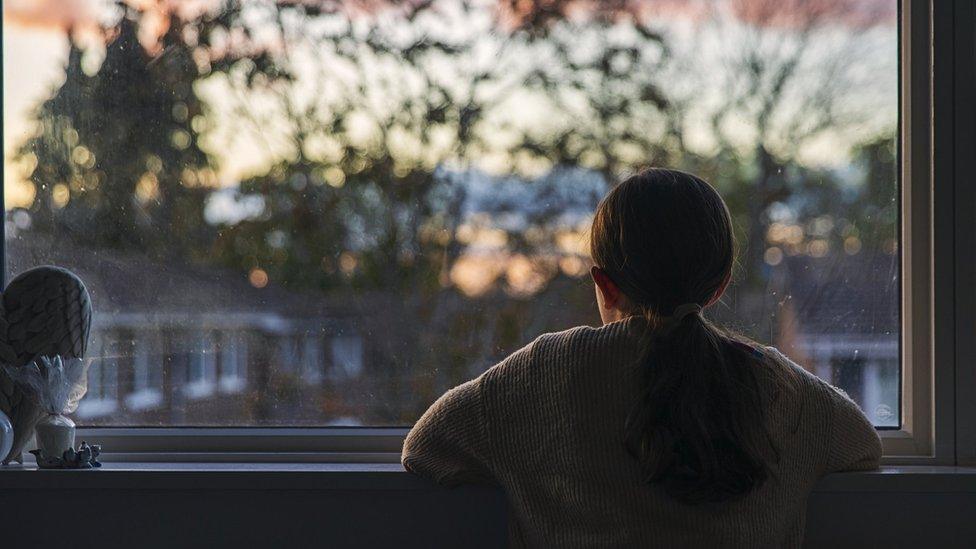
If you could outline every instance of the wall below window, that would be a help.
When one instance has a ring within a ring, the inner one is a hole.
[[[976,547],[976,475],[976,469],[948,467],[901,467],[887,468],[880,472],[834,474],[820,481],[810,498],[808,508],[805,547],[834,549],[846,547],[937,548]]]
[[[397,465],[168,464],[114,464],[101,471],[37,471],[15,468],[0,469],[0,546],[151,547],[366,547],[504,547],[506,538],[505,503],[501,493],[486,487],[438,488],[405,474]],[[940,468],[898,468],[879,473],[834,475],[823,480],[810,498],[807,527],[807,547],[976,547],[976,469]]]

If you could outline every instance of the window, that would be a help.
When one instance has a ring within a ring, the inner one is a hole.
[[[93,327],[95,339],[108,341],[114,331],[134,334],[129,360],[113,361],[104,347],[91,370],[91,388],[78,414],[85,426],[322,427],[338,424],[398,428],[411,424],[440,393],[482,371],[542,332],[598,322],[587,274],[586,230],[594,207],[615,179],[646,165],[666,165],[698,172],[720,189],[732,210],[742,248],[734,287],[709,315],[762,342],[774,344],[809,370],[855,397],[898,455],[933,454],[935,411],[930,395],[942,393],[936,346],[941,264],[934,228],[942,190],[932,186],[931,130],[928,4],[917,0],[871,0],[822,3],[747,1],[586,3],[569,0],[544,3],[440,1],[388,3],[225,2],[166,8],[135,2],[96,4],[62,22],[25,4],[4,20],[5,237],[7,270],[13,274],[39,264],[60,264],[78,273],[92,291],[97,315],[113,322]],[[131,379],[124,408],[107,403]]]
[[[132,382],[131,391],[127,396],[125,401],[127,409],[133,411],[152,410],[162,405],[163,391],[162,375],[163,365],[159,355],[159,347],[157,334],[153,331],[137,332],[132,342],[133,351],[132,358]]]
[[[303,378],[309,383],[318,383],[323,377],[323,372],[325,365],[322,350],[322,340],[313,333],[306,333],[302,341],[302,360],[301,358]]]
[[[288,335],[278,339],[278,359],[279,369],[281,372],[291,374],[295,372],[300,372],[302,368],[301,359],[301,337],[297,335]]]
[[[354,379],[360,376],[363,370],[363,345],[362,338],[358,336],[343,335],[334,337],[331,341],[332,365],[331,378],[338,380],[345,380]]]
[[[77,415],[80,419],[88,420],[111,415],[118,409],[118,374],[120,358],[120,342],[107,334],[92,342],[92,347],[98,350],[88,369],[88,389],[77,410]]]
[[[182,354],[186,365],[185,375],[182,388],[187,398],[194,399],[200,399],[208,397],[214,393],[216,377],[215,352],[213,338],[209,331],[187,338]]]
[[[242,391],[246,385],[246,373],[248,364],[247,345],[246,335],[231,332],[223,335],[223,344],[220,350],[220,390],[227,393],[236,393]]]

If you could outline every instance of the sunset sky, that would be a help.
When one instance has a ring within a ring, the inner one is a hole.
[[[51,27],[26,27],[5,22],[3,36],[4,72],[3,100],[4,104],[5,200],[7,207],[22,204],[30,199],[30,195],[26,194],[22,181],[26,174],[24,168],[13,163],[11,157],[18,143],[31,131],[30,110],[46,97],[63,76],[63,65],[67,50],[67,41],[62,30]]]
[[[30,187],[22,184],[30,166],[17,166],[12,160],[13,151],[33,130],[30,116],[31,110],[55,89],[63,78],[63,67],[68,47],[66,31],[69,27],[94,46],[92,55],[97,63],[99,38],[97,20],[112,16],[112,2],[103,0],[9,0],[4,3],[4,140],[6,183],[6,204],[8,208],[29,203],[32,198]],[[843,27],[857,27],[866,21],[879,20],[887,21],[883,29],[874,31],[881,43],[893,45],[893,0],[873,0],[866,2],[851,2],[847,0],[807,0],[804,9],[826,9],[842,5],[848,20]],[[239,152],[233,156],[216,154],[222,167],[220,178],[222,184],[233,184],[243,175],[261,171],[268,161],[269,153],[259,150],[253,143],[239,142],[228,148]],[[688,0],[668,0],[655,2],[631,2],[627,5],[651,8],[664,20],[692,19],[702,3]],[[761,10],[770,6],[799,5],[799,0],[790,0],[776,4],[762,0],[749,2],[732,2],[737,14],[743,20],[762,16]],[[897,61],[892,54],[891,59],[880,60],[893,84],[887,88],[892,96],[886,102],[894,105],[896,89],[893,73]],[[171,0],[165,4],[176,6],[181,10],[198,10],[210,0],[192,0],[179,2]],[[818,160],[829,164],[836,157],[827,145],[823,145]],[[572,2],[576,11],[588,9],[588,3],[582,0]],[[141,5],[158,5],[156,0],[134,0]],[[780,18],[776,24],[788,28],[792,21]],[[708,96],[708,90],[703,90],[703,97]],[[150,35],[153,29],[143,29]],[[161,19],[156,25],[165,25]],[[525,104],[532,105],[527,98]]]

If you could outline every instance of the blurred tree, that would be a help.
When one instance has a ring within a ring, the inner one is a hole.
[[[599,171],[606,179],[653,160],[666,164],[667,102],[652,79],[667,53],[658,34],[626,10],[598,11],[578,22],[534,16],[516,22],[505,8],[486,11],[483,3],[464,1],[451,10],[431,2],[410,3],[363,12],[361,4],[346,6],[291,2],[253,7],[251,17],[276,46],[272,65],[296,80],[269,82],[260,96],[248,92],[254,80],[238,76],[225,83],[233,92],[221,93],[222,102],[237,100],[236,106],[224,106],[237,136],[262,143],[265,151],[282,159],[270,173],[245,182],[241,193],[271,197],[264,218],[245,222],[224,233],[219,255],[233,265],[254,264],[256,258],[279,258],[268,267],[273,279],[329,287],[344,277],[354,286],[389,289],[426,287],[436,292],[464,247],[455,239],[466,191],[462,179],[437,175],[483,167],[483,158],[497,158],[497,169],[530,177],[551,169],[581,166]],[[554,233],[527,241],[523,230],[507,234],[513,251],[533,253],[539,244],[552,248]],[[540,101],[556,128],[541,127],[518,120]],[[562,213],[555,201],[532,225],[542,230]],[[313,189],[332,200],[332,208],[305,208]],[[625,15],[634,30],[618,40],[604,42],[601,37],[621,27]],[[322,233],[322,238],[299,239],[289,219]],[[311,253],[298,247],[329,241]]]
[[[163,36],[164,55],[153,57],[138,40],[138,12],[126,8],[106,48],[104,60],[95,71],[89,67],[77,42],[71,41],[64,83],[39,109],[37,115],[42,131],[21,146],[19,155],[34,155],[37,165],[29,179],[36,185],[37,197],[31,209],[37,224],[98,247],[141,248],[167,257],[187,255],[209,233],[202,216],[204,189],[196,183],[208,170],[208,156],[199,148],[192,120],[202,113],[203,107],[193,90],[198,70],[175,25]]]
[[[770,210],[779,203],[798,207],[815,202],[824,207],[818,210],[804,209],[814,215],[844,215],[830,207],[842,183],[836,175],[808,167],[810,150],[829,142],[835,157],[851,157],[854,143],[873,132],[892,132],[896,120],[877,115],[890,112],[882,107],[891,97],[897,83],[888,74],[862,62],[866,59],[895,59],[881,51],[893,43],[866,36],[874,27],[892,22],[895,15],[893,2],[838,0],[811,3],[752,0],[745,2],[721,2],[710,4],[690,43],[692,47],[675,56],[686,80],[683,90],[666,90],[680,107],[673,110],[681,119],[675,127],[693,129],[695,119],[707,120],[706,155],[688,155],[689,159],[702,158],[691,165],[718,184],[735,215],[743,249],[739,282],[749,294],[762,292],[768,280],[764,258],[771,221]],[[711,88],[721,92],[704,100],[701,90]],[[810,219],[805,213],[794,220],[803,227]],[[862,187],[858,196],[867,197]]]
[[[849,226],[842,228],[848,252],[853,251],[854,246],[877,250],[881,249],[888,253],[894,253],[898,236],[899,203],[898,183],[899,171],[896,135],[886,134],[858,145],[855,149],[854,158],[855,164],[863,173],[863,187],[846,200],[849,204],[848,213]],[[852,237],[857,240],[846,240]]]
[[[654,70],[666,56],[660,36],[624,10],[601,12],[577,23],[555,18],[513,22],[504,10],[486,10],[483,3],[462,1],[450,10],[431,1],[374,7],[293,2],[252,6],[249,19],[275,47],[271,64],[294,79],[261,79],[230,72],[219,80],[222,107],[236,137],[260,143],[263,152],[279,159],[270,171],[242,182],[241,198],[260,197],[266,206],[262,215],[222,228],[215,255],[234,267],[265,270],[273,281],[295,286],[384,292],[389,296],[384,313],[398,337],[385,340],[387,361],[404,364],[429,362],[442,334],[452,332],[452,356],[468,357],[441,371],[432,391],[467,375],[469,366],[505,352],[493,344],[495,331],[511,331],[495,317],[495,309],[475,305],[450,289],[452,268],[470,243],[459,239],[459,230],[469,222],[467,173],[476,176],[486,157],[498,158],[498,171],[522,174],[527,191],[508,213],[527,216],[525,226],[506,228],[506,250],[527,258],[544,277],[541,287],[559,271],[554,259],[568,192],[559,185],[574,165],[598,171],[605,178],[664,155],[660,140],[668,132],[664,99],[653,81]],[[532,113],[531,102],[541,102],[559,125],[554,132],[518,119]],[[639,22],[634,32],[610,43],[600,37],[623,25],[619,17]],[[592,209],[606,185],[601,185],[586,207]],[[558,328],[559,319],[550,319],[542,329]]]
[[[730,204],[744,245],[736,314],[754,321],[753,333],[766,334],[756,317],[766,296],[767,247],[783,245],[783,253],[807,253],[808,240],[823,239],[840,251],[853,235],[865,246],[886,245],[863,234],[885,235],[896,219],[891,190],[893,163],[888,136],[853,151],[863,168],[853,176],[813,167],[802,156],[826,138],[839,155],[864,136],[866,106],[847,101],[855,88],[885,85],[856,63],[867,55],[853,32],[836,32],[840,22],[854,30],[879,18],[865,17],[846,0],[806,3],[765,1],[712,3],[683,30],[668,29],[643,2],[560,0],[440,3],[427,0],[346,2],[225,0],[212,9],[190,14],[159,6],[167,23],[154,44],[138,41],[145,12],[122,4],[101,64],[93,69],[78,44],[72,41],[64,84],[36,111],[41,128],[18,152],[37,161],[31,179],[39,191],[31,210],[38,229],[71,235],[97,247],[146,249],[157,256],[234,267],[259,287],[269,284],[328,291],[332,302],[353,302],[374,316],[377,333],[378,360],[389,368],[376,390],[423,402],[537,334],[586,320],[593,289],[574,278],[584,273],[579,230],[586,221],[566,210],[590,210],[611,182],[646,165],[664,165],[698,172],[717,185]],[[239,201],[261,204],[258,212],[220,222],[206,218],[207,201],[215,196],[217,159],[254,155],[258,168],[231,191]],[[507,260],[504,268],[485,261],[470,268],[489,282],[479,296],[461,293],[452,278],[462,260],[477,253]],[[774,223],[800,229],[799,241],[787,248],[772,235]],[[408,420],[416,410],[395,404],[376,413]]]

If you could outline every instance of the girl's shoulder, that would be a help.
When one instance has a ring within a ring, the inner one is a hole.
[[[559,332],[547,333],[540,336],[533,342],[537,356],[555,359],[560,363],[564,363],[562,359],[568,357],[576,361],[582,358],[581,354],[590,351],[598,351],[601,356],[607,357],[614,354],[631,351],[639,336],[640,330],[638,325],[639,320],[630,318],[606,324],[599,327],[585,326],[579,326]]]
[[[844,390],[830,384],[787,356],[778,349],[771,346],[763,346],[763,353],[773,361],[792,383],[794,390],[800,393],[808,400],[813,400],[821,406],[826,406],[832,408],[843,401],[847,401],[851,399]]]
[[[500,383],[507,381],[520,385],[525,382],[526,376],[542,381],[549,375],[564,376],[573,369],[587,367],[589,362],[596,360],[604,362],[614,357],[632,351],[630,343],[633,339],[628,331],[628,325],[624,320],[599,327],[579,326],[558,332],[544,333],[487,371],[489,383]]]
[[[813,373],[799,364],[775,347],[771,346],[759,346],[764,357],[788,371],[795,374],[801,379],[808,383],[816,385],[822,385],[826,383]]]

